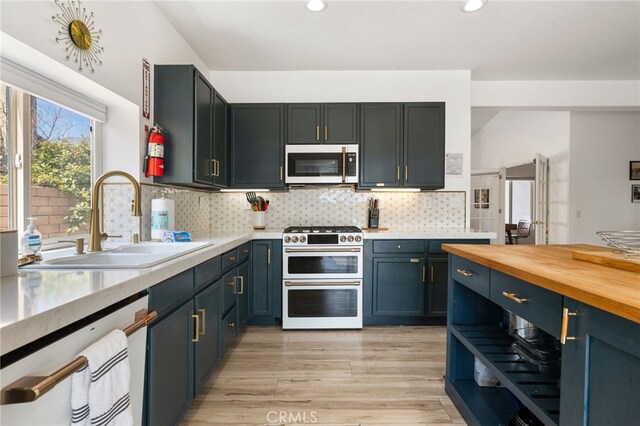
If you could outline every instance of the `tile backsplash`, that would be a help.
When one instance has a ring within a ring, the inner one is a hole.
[[[266,227],[276,229],[297,225],[352,225],[363,227],[367,225],[368,198],[374,197],[380,199],[380,227],[387,227],[396,230],[430,228],[463,228],[465,224],[465,192],[417,192],[413,193],[385,192],[374,193],[357,191],[347,188],[294,189],[287,192],[257,193],[270,201]],[[250,230],[252,213],[244,193],[210,193],[185,189],[165,188],[161,186],[142,184],[142,220],[131,216],[132,187],[125,184],[106,184],[103,191],[104,227],[106,233],[123,236],[113,240],[130,241],[132,233],[141,233],[142,240],[150,240],[151,210],[151,199],[160,198],[162,189],[168,189],[168,198],[175,199],[176,229],[190,231],[194,238],[202,238],[213,232]]]

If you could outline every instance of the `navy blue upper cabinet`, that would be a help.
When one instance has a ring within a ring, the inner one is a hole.
[[[231,106],[230,183],[233,188],[284,188],[284,166],[285,108],[284,104],[237,104]]]
[[[444,187],[445,133],[445,104],[441,102],[429,103],[384,104],[361,104],[360,109],[361,170],[359,187],[364,188],[387,187],[405,187],[427,189],[439,189]]]
[[[226,150],[226,136],[222,134],[218,135],[219,130],[215,132],[220,139],[216,140],[214,134],[214,103],[215,93],[214,89],[204,76],[192,65],[155,65],[154,70],[154,121],[167,131],[165,147],[165,176],[154,178],[155,182],[204,188],[221,185],[225,182],[214,182],[214,142],[218,150],[222,149]],[[226,164],[226,153],[220,161]]]
[[[213,101],[213,132],[212,164],[211,164],[213,179],[213,184],[218,187],[227,187],[228,181],[228,104],[220,94],[216,92]]]
[[[321,143],[322,109],[320,104],[289,104],[286,106],[287,112],[287,144],[310,144]]]
[[[337,104],[287,104],[287,144],[314,144],[318,143],[337,144],[358,144],[358,138],[358,104],[335,103]]]
[[[404,135],[403,142],[404,176],[403,186],[408,187],[414,187],[428,189],[439,189],[444,188],[445,130],[445,103],[412,103],[404,105]]]
[[[364,188],[387,187],[397,187],[401,186],[400,171],[402,164],[402,104],[361,104],[360,109],[360,137],[361,143],[360,178],[359,186]]]
[[[562,381],[560,403],[560,425],[626,425],[637,424],[640,406],[640,324],[635,323],[565,297],[564,307],[576,316],[568,316],[568,335],[575,340],[567,340],[562,349]]]

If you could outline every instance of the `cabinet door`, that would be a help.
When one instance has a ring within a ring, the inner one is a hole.
[[[379,187],[397,187],[401,185],[400,172],[402,160],[401,156],[402,104],[362,104],[360,108],[360,132],[361,136],[360,153],[360,179],[359,186],[364,188]]]
[[[324,128],[320,129],[322,134],[321,137],[324,143],[335,144],[358,144],[357,111],[357,104],[325,104],[323,107],[323,120]]]
[[[445,317],[447,313],[447,302],[448,270],[448,258],[430,258],[428,261],[428,279],[425,305],[426,309],[425,315],[428,317]]]
[[[254,105],[231,105],[231,186],[238,188],[284,188],[284,104],[258,104]]]
[[[212,108],[214,91],[205,78],[199,72],[195,72],[195,138],[194,143],[195,147],[194,160],[194,181],[201,183],[212,184],[212,151],[213,131],[212,118],[213,112]]]
[[[321,143],[321,106],[318,104],[287,104],[287,144],[312,144]]]
[[[424,304],[425,258],[380,258],[373,258],[373,315],[389,315],[422,316]]]
[[[282,294],[282,245],[281,240],[257,240],[252,242],[252,253],[250,296],[250,323],[258,325],[273,325],[277,318],[281,318]]]
[[[237,268],[236,276],[238,281],[237,286],[237,291],[238,325],[237,330],[239,334],[246,326],[247,321],[249,317],[249,289],[250,285],[249,278],[249,262],[245,262]]]
[[[195,296],[195,314],[199,316],[199,326],[197,342],[194,343],[194,363],[195,367],[194,382],[194,397],[199,393],[206,381],[216,366],[219,352],[220,299],[220,281],[217,281],[199,294]]]
[[[195,335],[193,316],[193,301],[189,301],[163,320],[151,326],[148,331],[147,354],[148,360],[147,364],[146,421],[147,425],[172,425],[177,424],[188,408],[193,398],[193,346],[192,339]]]
[[[216,92],[214,97],[213,114],[214,114],[213,159],[217,162],[213,165],[214,169],[213,183],[217,186],[222,187],[226,187],[228,182],[227,174],[228,154],[227,149],[228,141],[227,137],[228,115],[228,106],[225,100]]]
[[[429,189],[439,189],[444,187],[445,134],[445,110],[444,103],[404,104],[404,170],[402,171],[404,186]]]
[[[562,362],[560,424],[575,425],[626,425],[637,424],[640,404],[640,324],[616,316],[572,300],[565,297],[564,306],[577,315],[569,317],[568,335],[576,339],[567,341],[562,347]]]

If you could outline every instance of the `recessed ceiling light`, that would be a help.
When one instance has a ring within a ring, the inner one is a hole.
[[[309,11],[314,12],[320,12],[327,8],[327,2],[324,0],[308,0],[306,7]]]
[[[484,0],[468,0],[460,9],[464,12],[475,12],[482,8],[485,5],[486,1]]]

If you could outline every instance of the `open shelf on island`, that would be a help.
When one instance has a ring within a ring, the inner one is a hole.
[[[558,425],[559,421],[560,391],[557,385],[557,378],[539,372],[537,366],[523,361],[512,348],[513,337],[497,326],[474,325],[453,325],[448,328],[453,334],[470,352],[484,363],[500,381],[502,385],[509,389],[534,415],[547,425]],[[456,382],[452,382],[452,386],[456,387]]]
[[[445,388],[451,399],[458,408],[461,404],[469,409],[461,412],[465,421],[472,425],[495,425],[506,426],[515,415],[518,409],[515,399],[508,389],[500,387],[479,387],[474,380],[463,380],[451,381],[445,376]]]

